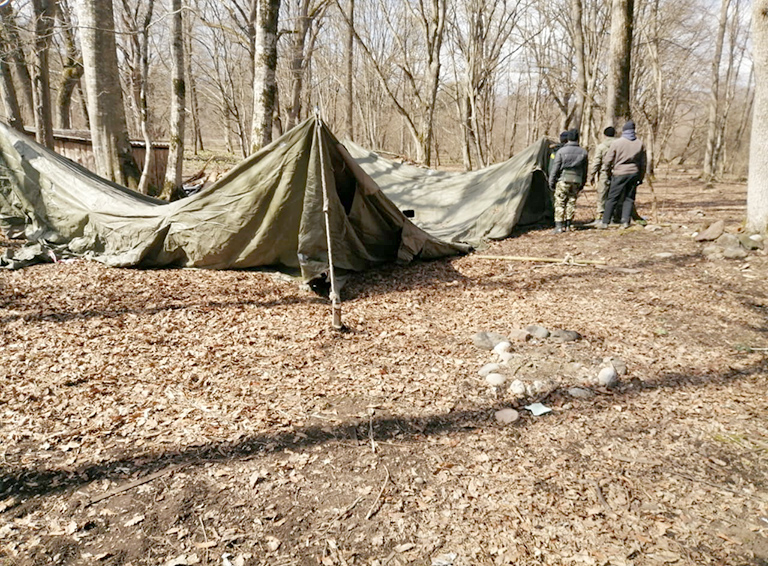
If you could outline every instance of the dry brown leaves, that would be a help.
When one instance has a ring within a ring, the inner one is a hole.
[[[349,333],[331,331],[329,304],[308,291],[263,272],[151,271],[112,269],[84,261],[39,266],[0,275],[0,564],[270,564],[377,565],[430,564],[433,559],[461,566],[484,564],[760,564],[768,558],[768,504],[765,375],[766,317],[766,254],[752,254],[748,261],[707,261],[689,234],[711,220],[723,218],[734,231],[743,218],[744,186],[729,185],[706,191],[689,179],[671,178],[656,184],[662,230],[583,230],[560,238],[543,229],[491,244],[488,254],[606,259],[609,268],[481,260],[471,255],[453,260],[384,267],[355,278],[345,290],[344,317]],[[585,338],[574,344],[515,343],[520,379],[551,384],[543,398],[524,400],[490,390],[476,371],[492,357],[472,345],[471,335],[480,330],[505,332],[533,324],[579,331]],[[569,398],[563,388],[581,382],[607,355],[624,359],[630,368],[620,387],[587,400]],[[505,426],[495,423],[494,410],[541,400],[555,410]],[[577,218],[589,219],[593,196],[582,195]]]

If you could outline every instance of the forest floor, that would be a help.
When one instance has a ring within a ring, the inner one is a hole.
[[[555,236],[550,229],[523,231],[480,252],[446,260],[387,266],[354,277],[344,290],[343,317],[347,332],[333,331],[328,301],[289,281],[262,271],[226,271],[114,269],[83,260],[0,272],[0,566],[13,565],[407,565],[768,565],[768,285],[768,254],[758,250],[739,260],[706,255],[691,234],[718,218],[735,234],[745,215],[746,186],[720,183],[711,188],[680,174],[656,181],[657,217],[653,219],[647,185],[640,186],[639,210],[657,222],[652,228],[585,230]],[[580,332],[578,342],[516,341],[504,373],[535,391],[530,397],[489,385],[477,371],[495,357],[472,343],[475,332],[490,331],[508,335],[531,324]],[[592,384],[606,357],[623,360],[629,370],[611,390]],[[605,266],[492,260],[479,255],[532,256],[605,260]],[[592,192],[581,195],[576,219],[588,220],[595,200]],[[520,411],[516,422],[499,423],[496,412],[507,407]],[[553,410],[537,417],[523,407],[537,400]]]

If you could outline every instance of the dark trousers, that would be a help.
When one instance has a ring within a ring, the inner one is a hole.
[[[609,224],[612,219],[615,208],[621,208],[621,222],[628,224],[631,220],[639,177],[638,173],[629,175],[617,176],[612,178],[610,187],[606,201],[602,223]]]

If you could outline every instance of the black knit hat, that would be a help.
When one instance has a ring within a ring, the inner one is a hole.
[[[614,127],[613,126],[609,126],[603,132],[605,136],[610,137],[615,137],[616,131]]]
[[[559,138],[561,143],[564,143],[568,141],[568,131],[563,131],[562,133],[561,131]]]
[[[568,141],[574,141],[578,142],[579,138],[579,133],[578,129],[572,129],[567,132],[567,137]]]

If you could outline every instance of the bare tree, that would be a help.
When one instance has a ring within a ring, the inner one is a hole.
[[[0,32],[0,96],[2,98],[8,123],[14,128],[18,130],[23,130],[23,121],[16,93],[16,89],[14,83],[9,62],[9,44]],[[0,28],[1,33],[3,28]]]
[[[138,186],[140,175],[132,154],[128,137],[122,91],[119,78],[114,28],[113,6],[111,0],[79,0],[77,6],[81,42],[91,130],[97,172],[108,179],[133,188]]]
[[[349,9],[347,19],[348,22],[346,40],[346,51],[345,55],[346,63],[346,94],[347,98],[346,117],[346,134],[348,139],[354,140],[354,40],[355,4],[355,0],[349,0]]]
[[[768,158],[768,137],[764,134],[768,128],[768,0],[754,0],[752,20],[752,41],[753,63],[755,70],[755,96],[751,140],[747,204],[747,228],[752,231],[763,233],[768,232]]]
[[[186,88],[184,77],[184,56],[182,0],[171,0],[171,72],[172,86],[170,132],[168,162],[161,197],[170,200],[175,189],[181,186],[182,178],[184,142]]]
[[[15,81],[17,97],[25,122],[34,122],[34,109],[32,80],[27,63],[12,4],[9,2],[0,4],[0,39],[7,48],[7,61],[10,67]]]
[[[34,57],[33,96],[35,107],[35,114],[36,140],[43,145],[49,148],[53,149],[53,123],[52,116],[50,74],[49,56],[54,24],[55,0],[33,0],[33,9],[35,21],[34,38]]]
[[[83,67],[82,58],[78,49],[72,24],[71,11],[67,0],[57,0],[57,12],[60,22],[60,27],[64,45],[63,61],[56,102],[56,123],[60,129],[71,129],[71,107],[73,96],[83,74]]]
[[[708,182],[713,178],[715,167],[714,158],[718,124],[718,110],[720,99],[720,70],[723,46],[727,23],[728,11],[730,0],[721,0],[720,15],[711,67],[711,86],[708,109],[706,152],[705,152],[702,176]]]

